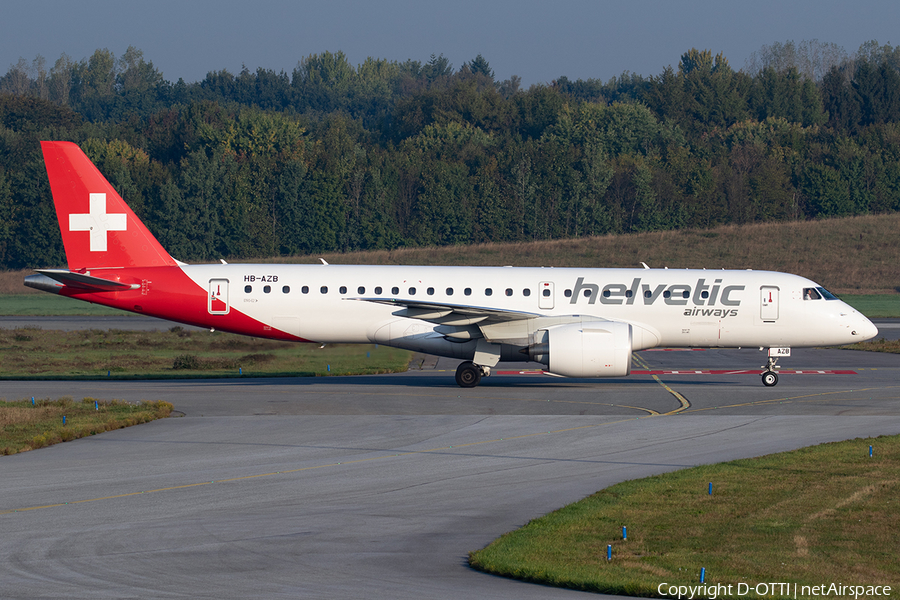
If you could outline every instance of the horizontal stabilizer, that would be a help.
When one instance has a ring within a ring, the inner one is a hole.
[[[37,270],[40,275],[26,276],[25,281],[26,286],[47,291],[59,292],[60,283],[66,286],[92,292],[99,292],[122,291],[140,288],[140,284],[127,284],[91,276],[85,273],[74,272],[66,270],[48,269]]]

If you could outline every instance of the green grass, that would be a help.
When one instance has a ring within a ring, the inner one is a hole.
[[[659,584],[698,585],[701,568],[705,568],[707,584],[787,582],[810,586],[830,582],[859,585],[900,585],[900,544],[895,533],[900,530],[900,435],[827,444],[764,457],[695,468],[618,484],[527,524],[522,529],[506,534],[482,550],[469,554],[472,567],[494,574],[546,584],[605,593],[657,597]],[[613,561],[605,560],[608,543],[613,547]],[[622,526],[627,526],[627,541],[622,540]],[[869,444],[874,446],[874,458],[868,458]],[[713,482],[712,495],[708,494],[708,483]],[[735,593],[719,597],[740,597]]]
[[[0,378],[15,379],[88,378],[143,378],[273,376],[312,376],[398,372],[406,370],[411,352],[376,345],[331,345],[321,348],[317,345],[267,340],[219,332],[189,331],[174,327],[165,332],[145,332],[114,330],[53,331],[36,328],[0,329]]]
[[[0,455],[7,455],[40,448],[54,444],[167,417],[173,408],[170,403],[158,401],[133,404],[120,401],[98,401],[89,397],[77,402],[71,398],[63,398],[56,400],[47,399],[12,401],[0,401]]]
[[[842,294],[841,299],[860,312],[870,318],[896,318],[900,317],[900,294],[864,294],[858,295]]]
[[[0,295],[0,316],[130,316],[132,313],[49,293],[41,294],[6,294]]]

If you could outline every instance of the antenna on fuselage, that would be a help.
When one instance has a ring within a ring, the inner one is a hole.
[[[329,264],[325,259],[320,257],[319,259],[323,265],[329,265]]]
[[[645,270],[649,270],[651,268],[644,262],[640,262],[640,263],[643,267]]]

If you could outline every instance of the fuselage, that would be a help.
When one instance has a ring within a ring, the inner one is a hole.
[[[730,347],[777,346],[796,347],[846,344],[870,338],[878,332],[868,319],[839,299],[827,299],[817,284],[799,276],[779,272],[723,270],[544,268],[247,264],[216,264],[91,270],[92,276],[140,286],[121,292],[80,293],[69,288],[61,293],[100,304],[208,328],[270,338],[323,343],[380,343],[468,359],[475,344],[447,336],[447,326],[408,316],[409,311],[388,301],[471,307],[533,315],[522,333],[503,337],[502,328],[492,341],[522,348],[537,328],[563,320],[583,317],[627,323],[633,327],[633,350],[655,347]]]

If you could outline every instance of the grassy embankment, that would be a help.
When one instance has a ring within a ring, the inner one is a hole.
[[[167,417],[173,408],[170,403],[157,401],[134,404],[118,401],[95,400],[91,398],[75,401],[69,397],[56,400],[47,399],[12,401],[0,401],[0,455],[7,455],[39,448],[54,444]]]
[[[310,376],[396,372],[406,370],[410,355],[407,351],[372,345],[331,345],[321,348],[316,345],[266,340],[219,332],[189,331],[176,327],[168,331],[158,332],[88,330],[65,332],[36,329],[0,329],[0,378],[30,379],[55,378],[145,378],[271,376],[281,375]]]
[[[894,595],[900,585],[900,545],[895,534],[900,528],[900,435],[827,444],[764,457],[693,468],[639,480],[621,483],[531,522],[470,555],[470,565],[486,572],[540,583],[612,594],[658,597],[658,585],[698,585],[701,568],[705,568],[706,584],[734,584],[732,597],[738,598],[737,583],[783,582],[798,583],[798,597],[812,597],[799,587],[841,582],[848,585],[892,585]],[[607,561],[607,544],[612,545],[612,561]],[[622,539],[622,527],[627,527],[627,540]],[[868,457],[870,443],[874,448],[873,458]]]

